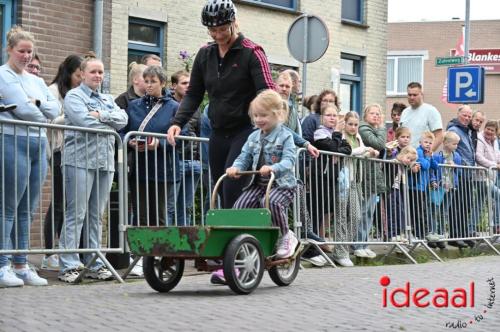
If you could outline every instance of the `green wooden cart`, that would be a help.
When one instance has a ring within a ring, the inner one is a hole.
[[[226,176],[225,174],[217,181],[212,194],[211,208],[207,214],[205,226],[185,227],[128,227],[127,232],[128,242],[132,253],[143,257],[143,268],[145,279],[152,288],[159,292],[168,292],[176,286],[183,275],[185,260],[195,260],[195,266],[201,271],[211,271],[222,268],[228,285],[237,294],[248,294],[257,288],[266,268],[272,280],[279,286],[288,286],[296,279],[300,265],[300,256],[303,246],[298,244],[293,255],[286,259],[275,259],[274,250],[280,231],[278,227],[272,226],[271,215],[269,208],[269,193],[274,177],[272,173],[266,192],[266,209],[215,209],[218,188]],[[253,175],[259,173],[253,171],[241,172],[242,175]]]

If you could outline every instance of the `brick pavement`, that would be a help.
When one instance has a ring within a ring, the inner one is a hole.
[[[142,280],[119,284],[111,282],[102,282],[75,286],[55,285],[41,288],[27,287],[16,289],[0,289],[0,331],[150,331],[155,330],[178,331],[302,331],[435,331],[446,330],[445,322],[466,322],[482,311],[489,291],[486,282],[487,278],[494,277],[496,282],[500,282],[500,257],[490,256],[481,256],[438,263],[333,269],[304,269],[291,287],[277,288],[266,274],[260,287],[250,296],[235,296],[227,287],[209,285],[207,275],[186,276],[172,292],[165,294],[156,293]],[[389,275],[392,281],[389,289],[402,286],[409,280],[413,287],[445,288],[467,287],[470,281],[475,281],[475,308],[411,308],[398,309],[381,307],[382,291],[379,280],[382,275]],[[493,308],[483,315],[483,321],[468,326],[467,330],[484,331],[500,331],[500,302],[498,298]]]

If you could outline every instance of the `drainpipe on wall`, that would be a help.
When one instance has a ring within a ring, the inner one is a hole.
[[[103,0],[94,0],[94,18],[93,35],[94,33],[93,40],[93,45],[94,51],[97,57],[98,58],[102,59],[102,42],[103,36],[102,38],[103,32]]]
[[[104,0],[94,0],[94,9],[93,44],[93,48],[97,58],[104,61],[103,56],[103,52],[102,48],[103,42],[103,8]],[[110,93],[110,74],[109,70],[105,70],[103,81],[101,85],[101,92],[106,93]]]

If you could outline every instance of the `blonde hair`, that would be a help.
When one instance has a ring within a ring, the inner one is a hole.
[[[411,146],[407,146],[402,149],[401,150],[396,157],[399,160],[404,156],[406,155],[411,156],[414,161],[417,160],[418,156],[417,152],[415,148]]]
[[[275,91],[271,89],[267,89],[258,94],[252,101],[250,104],[249,111],[248,113],[251,119],[256,105],[258,105],[263,109],[271,113],[275,116],[282,122],[286,121],[288,117],[288,107],[287,102],[283,100],[279,94]]]
[[[347,122],[350,118],[354,118],[358,120],[358,122],[360,118],[358,113],[353,111],[349,111],[351,112],[347,112],[344,116],[344,120],[347,124]]]
[[[82,62],[80,67],[81,71],[85,71],[86,66],[87,68],[88,63],[92,62],[97,61],[102,63],[102,61],[96,57],[96,55],[93,51],[89,51],[88,53],[84,55],[84,59]]]
[[[324,114],[329,110],[334,110],[336,113],[337,116],[339,112],[337,107],[336,106],[332,104],[329,104],[321,108],[320,114],[321,116],[320,123],[322,124],[324,123],[323,118]]]
[[[138,76],[142,76],[143,73],[147,66],[143,64],[138,64],[138,63],[134,61],[129,64],[129,73],[128,78],[129,86],[132,86],[133,84],[133,79]]]
[[[383,123],[383,119],[384,115],[382,109],[382,108],[379,104],[375,103],[373,103],[366,106],[363,111],[363,120],[366,121],[366,119],[368,112],[371,108],[378,108],[379,114],[379,115],[381,118],[381,123]]]
[[[420,140],[422,140],[426,138],[432,139],[433,140],[435,139],[435,135],[430,131],[426,131],[422,133]]]
[[[34,36],[29,32],[24,30],[21,26],[14,25],[7,34],[7,46],[12,49],[14,47],[22,40],[31,41],[34,45],[35,41]]]
[[[452,141],[460,141],[460,137],[457,133],[450,131],[446,131],[444,135],[443,142],[444,143],[446,143]]]
[[[398,127],[395,132],[395,136],[397,140],[401,135],[402,135],[406,133],[407,134],[411,137],[411,132],[409,128],[405,127]]]

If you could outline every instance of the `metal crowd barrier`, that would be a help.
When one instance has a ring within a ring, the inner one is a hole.
[[[210,169],[204,161],[202,144],[208,144],[208,139],[196,137],[178,136],[175,148],[169,145],[164,134],[141,132],[134,132],[126,133],[123,142],[123,150],[127,160],[124,164],[124,174],[126,174],[124,185],[128,192],[128,198],[125,202],[125,224],[132,226],[192,226],[205,224],[205,215],[208,210],[212,187]],[[140,151],[134,147],[134,142],[149,144],[153,139],[157,139],[160,147],[150,150],[146,149]]]
[[[0,216],[2,234],[6,234],[6,198],[18,196],[21,190],[15,180],[11,186],[8,182],[19,177],[21,155],[14,154],[5,157],[7,142],[16,148],[25,141],[27,136],[17,135],[10,137],[4,133],[5,126],[29,128],[32,135],[40,137],[45,129],[51,143],[45,155],[43,147],[45,140],[38,140],[35,147],[26,144],[26,153],[36,154],[34,161],[41,165],[47,165],[48,178],[43,167],[37,170],[38,183],[26,187],[28,200],[26,206],[29,224],[27,240],[18,238],[18,217],[19,211],[15,208],[13,225],[16,231],[11,244],[4,240],[0,251],[2,255],[21,254],[90,253],[95,254],[88,267],[99,257],[118,280],[123,281],[103,254],[126,254],[125,230],[129,226],[204,225],[212,190],[211,176],[201,144],[209,144],[206,138],[179,136],[175,149],[169,145],[164,134],[140,132],[128,132],[123,139],[114,131],[90,129],[69,126],[4,120],[0,122],[1,181]],[[442,260],[429,244],[466,240],[482,241],[500,255],[490,241],[500,239],[500,177],[498,169],[490,168],[441,165],[429,172],[428,180],[421,179],[421,172],[415,173],[392,160],[371,159],[322,151],[316,160],[308,156],[305,149],[298,149],[297,154],[296,173],[300,183],[293,206],[293,227],[298,236],[319,250],[331,265],[336,266],[323,249],[327,248],[341,254],[357,248],[375,245],[391,245],[390,255],[396,248],[412,262],[417,263],[411,254],[421,244],[438,260]],[[68,168],[58,166],[65,153],[83,162],[85,175],[94,169],[96,163],[104,167],[115,161],[115,175],[112,188],[96,205],[99,212],[105,204],[102,222],[104,230],[100,247],[92,244],[90,216],[98,212],[89,210],[86,200],[81,237],[77,238],[80,226],[69,229],[61,226],[74,210],[68,206],[68,195],[76,200],[89,197],[90,193],[79,190],[83,183],[68,188]],[[60,151],[50,148],[58,135],[79,135],[86,147],[77,151],[73,147],[63,145]],[[108,144],[112,136],[116,140],[115,156],[108,155],[107,149],[91,154],[93,143]],[[60,236],[71,238],[76,245],[72,248],[58,248],[57,243]],[[150,150],[143,148],[153,140],[158,140],[158,147]],[[13,164],[14,174],[6,174],[6,162]],[[124,275],[125,278],[139,258],[135,259]]]
[[[123,202],[121,137],[115,131],[84,128],[69,126],[10,120],[1,120],[0,125],[0,191],[0,229],[3,236],[0,254],[4,255],[27,254],[95,254],[87,263],[86,268],[90,267],[99,258],[119,281],[123,281],[106,258],[105,253],[123,253],[124,238],[121,233],[123,228]],[[77,137],[86,147],[80,148],[62,145],[59,149],[55,149],[55,142],[69,136]],[[116,156],[108,154],[108,149],[99,147],[110,144],[114,138],[117,147]],[[88,192],[85,182],[92,181],[95,174],[98,192]],[[96,168],[107,168],[114,165],[114,182],[112,172],[96,172]],[[97,226],[90,222],[91,218],[98,218],[99,211],[103,211],[103,216]],[[97,209],[89,209],[89,198],[96,198]],[[12,217],[13,241],[8,240],[10,228],[7,224]],[[66,164],[71,164],[79,167],[61,166],[61,159],[66,158]],[[60,238],[65,237],[66,248],[59,247]],[[21,223],[28,221],[27,233],[25,235]],[[66,220],[73,220],[74,227],[65,227]],[[14,135],[5,134],[5,129],[12,127]],[[13,144],[14,150],[7,150],[7,144]],[[16,135],[24,129],[28,132],[23,135]],[[35,141],[38,146],[30,146],[30,141]],[[85,202],[83,206],[77,206],[76,202]],[[25,201],[19,201],[20,197],[25,197]],[[89,270],[85,269],[80,278]],[[45,131],[48,138],[42,137]],[[21,181],[24,175],[27,182]],[[32,140],[27,138],[30,132]],[[95,147],[99,153],[93,153]],[[68,197],[73,203],[69,204]],[[27,157],[29,162],[25,165]]]
[[[454,244],[473,241],[486,243],[495,253],[500,254],[491,243],[491,239],[500,237],[499,203],[500,191],[495,184],[498,179],[497,170],[478,167],[439,165],[411,165],[406,167],[393,160],[370,159],[322,151],[319,158],[311,159],[302,148],[297,155],[296,175],[305,186],[305,195],[299,194],[294,211],[295,224],[303,239],[315,246],[322,254],[333,244],[333,255],[346,256],[351,251],[373,245],[392,245],[388,255],[398,248],[411,262],[416,263],[411,254],[420,245],[426,248],[436,260],[443,261],[433,249],[447,243]]]

